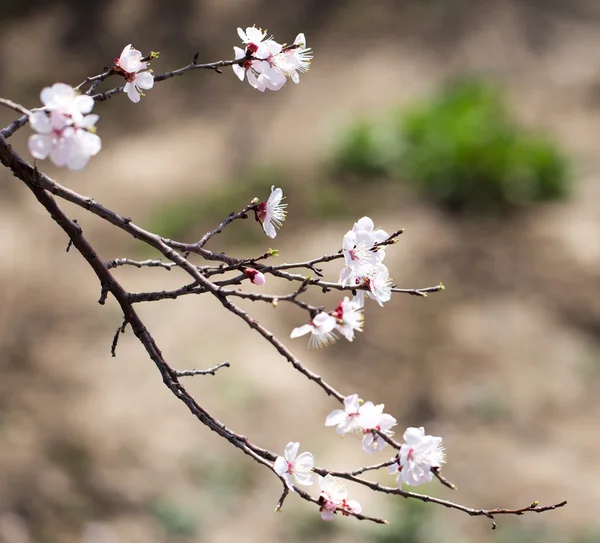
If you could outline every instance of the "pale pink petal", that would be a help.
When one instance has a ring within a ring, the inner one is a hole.
[[[52,130],[52,125],[50,119],[46,113],[41,111],[37,111],[29,115],[29,120],[32,128],[37,132],[43,134],[49,134]]]
[[[296,457],[297,454],[299,449],[299,442],[291,442],[286,445],[284,452],[285,456],[285,457],[288,462],[293,462]]]
[[[137,103],[140,101],[140,95],[137,89],[133,83],[131,83],[127,82],[124,88],[124,92],[126,92],[129,98],[132,102]]]
[[[83,95],[79,95],[74,98],[73,102],[73,106],[75,110],[83,114],[90,113],[94,106],[94,101],[91,96]]]
[[[286,460],[282,457],[278,456],[275,461],[274,464],[274,469],[277,474],[281,476],[283,476],[288,470],[288,464]]]
[[[29,150],[32,156],[37,159],[46,159],[53,149],[56,143],[56,139],[54,135],[50,134],[36,134],[29,137],[28,144]]]
[[[137,87],[146,90],[153,88],[154,84],[154,79],[153,74],[147,71],[136,74],[135,80],[134,82]]]

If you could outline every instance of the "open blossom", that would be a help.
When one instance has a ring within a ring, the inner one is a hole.
[[[432,468],[439,468],[445,461],[441,437],[436,437],[425,434],[423,427],[417,428],[410,427],[406,430],[403,437],[405,442],[401,447],[399,455],[399,461],[389,466],[388,471],[390,474],[397,473],[397,484],[400,489],[403,482],[412,486],[417,486],[423,483],[431,481],[433,477]]]
[[[130,43],[123,50],[119,58],[115,60],[115,64],[124,75],[126,82],[123,90],[132,102],[136,103],[140,101],[140,96],[144,95],[142,90],[148,90],[152,88],[154,84],[154,80],[151,71],[142,71],[148,68],[147,62],[142,61],[142,53],[138,50],[134,49]]]
[[[252,268],[245,268],[243,271],[245,275],[249,278],[252,283],[257,285],[261,285],[265,284],[266,280],[264,274]]]
[[[293,329],[290,336],[292,338],[296,338],[310,333],[309,346],[311,348],[319,348],[334,342],[336,338],[334,331],[337,321],[334,317],[324,312],[321,312],[314,317],[310,323]]]
[[[355,500],[347,500],[347,491],[344,485],[338,481],[331,474],[318,478],[321,491],[320,498],[321,508],[320,506],[321,518],[326,521],[332,521],[337,511],[347,516],[351,513],[360,514],[362,510],[361,505]]]
[[[257,218],[261,223],[266,234],[272,239],[276,237],[276,227],[281,228],[283,222],[285,221],[287,204],[282,202],[284,198],[282,189],[272,186],[271,191],[272,191],[267,202],[261,202],[258,207],[257,214]]]
[[[325,424],[327,426],[336,426],[336,432],[341,435],[358,432],[360,429],[359,419],[361,404],[358,394],[354,394],[347,396],[344,400],[344,410],[338,409],[333,411],[327,416]]]
[[[47,87],[42,90],[40,94],[40,98],[47,111],[58,113],[75,122],[80,122],[85,114],[90,113],[94,105],[94,100],[89,96],[79,94],[72,86],[62,83],[56,83],[51,87]]]
[[[29,116],[31,126],[37,133],[29,137],[28,145],[29,149],[34,158],[42,160],[50,157],[51,161],[58,166],[66,166],[70,169],[77,170],[82,169],[92,156],[96,155],[101,149],[101,140],[95,133],[95,125],[98,120],[98,116],[93,114],[84,115],[92,109],[94,102],[89,96],[81,96],[72,88],[64,84],[58,83],[42,90],[41,98],[49,112],[39,111],[32,112]]]
[[[353,228],[344,235],[342,246],[342,250],[346,264],[340,273],[340,283],[343,285],[357,285],[361,283],[361,279],[369,275],[374,267],[380,264],[383,260],[385,256],[385,247],[376,247],[376,244],[380,243],[386,240],[389,236],[386,232],[380,229],[375,229],[373,221],[368,217],[363,217],[354,224]]]
[[[289,442],[285,448],[284,453],[284,457],[278,456],[274,464],[274,469],[276,473],[285,479],[286,483],[290,490],[294,490],[292,483],[292,475],[298,484],[303,485],[313,485],[313,477],[312,470],[314,467],[314,458],[311,453],[305,452],[297,456],[299,446],[299,442]]]
[[[361,407],[358,420],[358,424],[364,433],[362,444],[364,451],[370,454],[376,451],[382,450],[387,444],[379,433],[383,434],[387,436],[391,436],[395,433],[390,429],[398,423],[395,418],[389,414],[383,413],[384,405],[382,404],[375,405],[371,402],[365,402]]]
[[[294,83],[298,84],[300,80],[299,76],[299,72],[305,72],[309,70],[312,57],[312,49],[306,47],[306,40],[304,34],[300,32],[297,36],[292,46],[285,48],[274,56],[272,60],[272,66],[287,78],[290,78]]]
[[[349,341],[353,341],[355,331],[363,332],[364,315],[362,309],[352,300],[346,297],[341,301],[336,309],[332,314],[336,319],[336,329]]]

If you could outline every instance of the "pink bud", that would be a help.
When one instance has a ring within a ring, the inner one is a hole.
[[[254,284],[259,285],[263,285],[266,281],[264,274],[254,269],[250,268],[245,268],[244,273],[250,280]]]

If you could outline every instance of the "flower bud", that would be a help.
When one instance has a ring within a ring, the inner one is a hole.
[[[254,269],[250,268],[245,268],[244,273],[250,280],[254,284],[259,285],[263,285],[266,281],[264,274]]]

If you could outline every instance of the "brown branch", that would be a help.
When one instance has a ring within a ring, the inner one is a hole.
[[[209,375],[209,374],[214,376],[219,369],[225,367],[230,367],[231,364],[227,361],[225,361],[211,368],[203,370],[197,369],[176,371],[176,375],[179,377],[187,377],[201,375]]]

